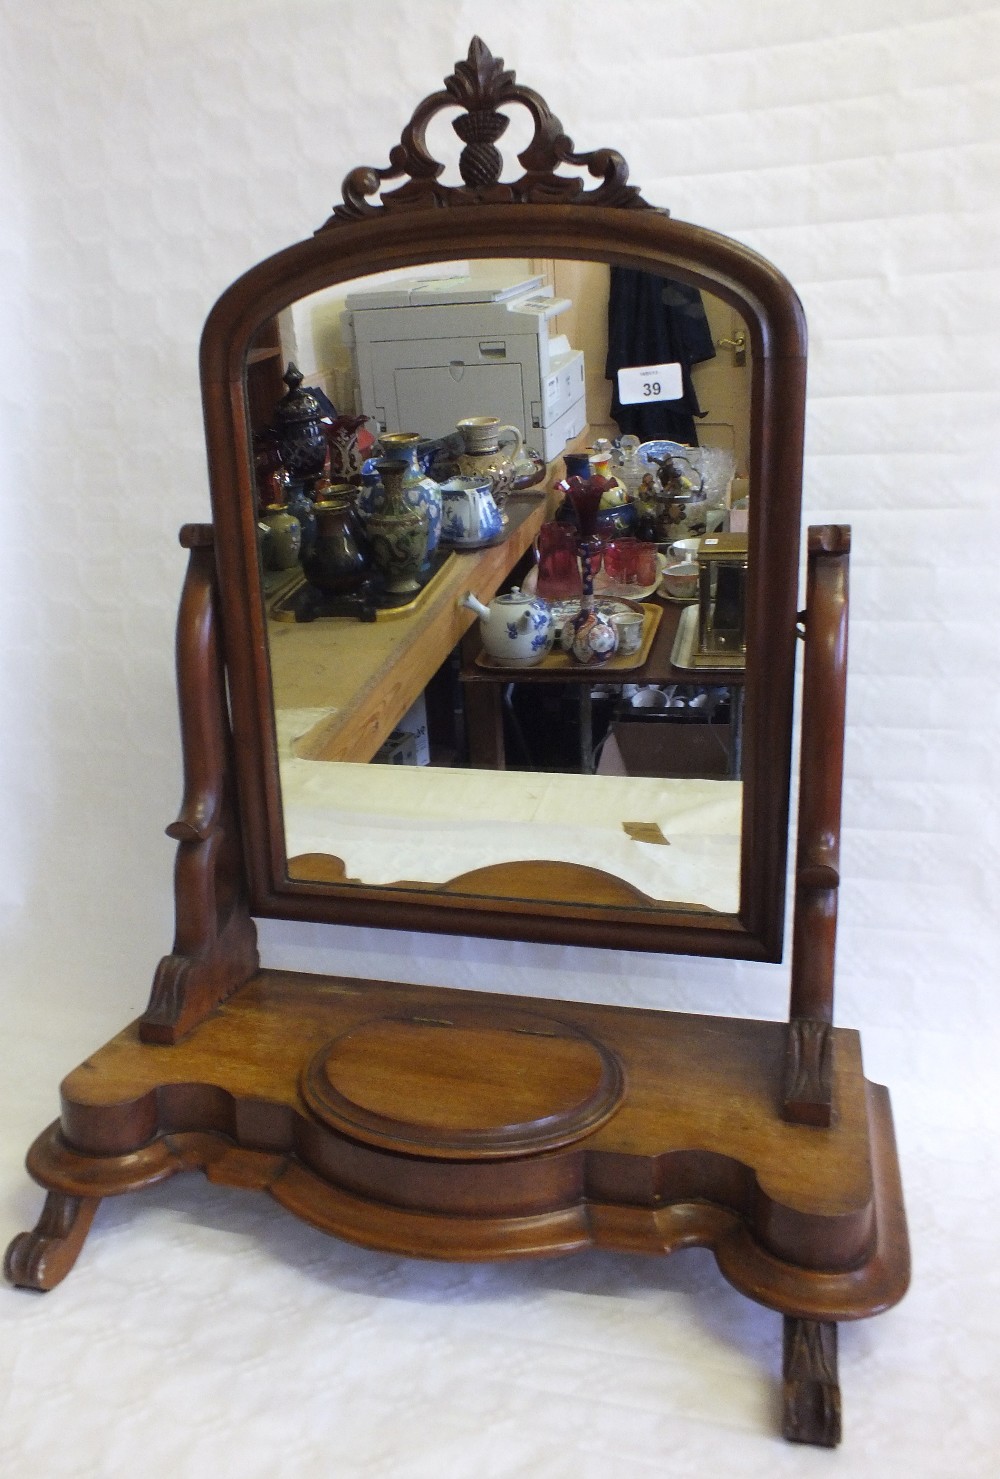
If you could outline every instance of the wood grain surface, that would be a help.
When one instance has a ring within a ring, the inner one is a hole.
[[[908,1253],[888,1098],[864,1079],[856,1033],[836,1030],[837,1123],[827,1130],[787,1123],[780,1110],[783,1024],[640,1011],[484,994],[264,971],[171,1050],[142,1043],[133,1024],[64,1080],[62,1121],[36,1143],[28,1160],[32,1174],[50,1191],[87,1200],[137,1189],[180,1170],[199,1167],[215,1179],[264,1188],[313,1224],[372,1247],[431,1257],[513,1257],[596,1245],[652,1252],[699,1244],[711,1247],[727,1279],[761,1303],[802,1318],[849,1319],[873,1313],[900,1299],[908,1280]],[[303,1096],[303,1075],[314,1061],[326,1062],[354,1032],[354,1052],[343,1080],[379,1121],[377,1134],[349,1132],[324,1107],[318,1116]],[[525,1022],[557,1033],[551,1086],[525,1042],[552,1047],[545,1035],[507,1048],[508,1070],[527,1064],[533,1083],[504,1085],[497,1063],[497,1038]],[[605,1100],[595,1126],[577,1125],[562,1145],[532,1144],[532,1131],[568,1116],[593,1092]],[[409,1021],[405,1088],[386,1079],[386,1023]],[[597,1059],[620,1066],[622,1089],[594,1090]],[[478,1134],[463,1146],[452,1099],[458,1093]],[[439,1143],[413,1154],[414,1125]],[[527,1125],[520,1149],[506,1138],[511,1126]],[[459,1022],[420,1034],[412,1024]],[[572,1046],[598,1043],[598,1054]]]

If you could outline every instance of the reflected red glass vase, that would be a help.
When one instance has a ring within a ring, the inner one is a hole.
[[[542,525],[537,538],[538,570],[536,590],[538,596],[548,601],[556,601],[579,598],[583,588],[578,553],[578,542],[575,531],[566,525],[552,522]]]
[[[595,535],[601,498],[611,485],[607,479],[595,475],[585,480],[576,476],[567,479],[567,497],[578,519],[582,541],[591,541]]]

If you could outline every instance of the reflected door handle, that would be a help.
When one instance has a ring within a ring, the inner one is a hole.
[[[721,337],[715,342],[718,348],[733,350],[733,361],[735,366],[742,366],[746,365],[747,345],[747,336],[743,330],[738,330],[732,338]]]

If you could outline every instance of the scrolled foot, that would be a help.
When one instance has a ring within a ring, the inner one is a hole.
[[[73,1267],[89,1230],[100,1199],[74,1197],[51,1191],[47,1196],[39,1221],[33,1230],[19,1234],[8,1247],[4,1262],[4,1275],[15,1286],[47,1292],[61,1282]]]
[[[783,1436],[790,1441],[834,1448],[841,1440],[841,1405],[837,1359],[837,1323],[784,1317],[783,1387]]]

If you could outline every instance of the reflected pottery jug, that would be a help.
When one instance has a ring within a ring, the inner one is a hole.
[[[463,477],[451,478],[441,486],[444,513],[443,536],[456,547],[478,545],[500,534],[503,528],[503,519],[493,495],[489,478]]]
[[[479,478],[486,477],[490,479],[494,499],[501,510],[515,479],[515,468],[523,449],[523,436],[514,425],[502,425],[496,417],[476,416],[459,420],[457,430],[462,435],[464,451],[456,458],[460,474]],[[510,433],[513,438],[513,446],[508,441],[501,449],[500,438],[503,433]]]

